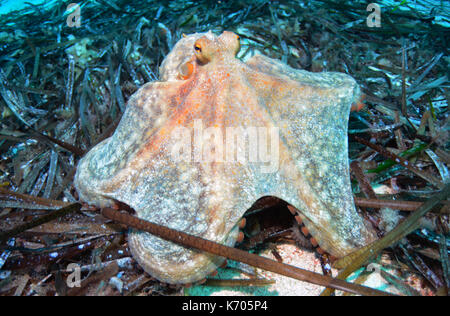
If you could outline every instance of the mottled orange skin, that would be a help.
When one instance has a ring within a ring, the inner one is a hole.
[[[219,36],[209,33],[189,35],[179,41],[163,62],[160,69],[161,81],[146,84],[131,97],[121,121],[113,136],[96,146],[80,161],[75,179],[75,185],[82,199],[97,206],[110,206],[117,200],[133,207],[141,218],[230,246],[239,238],[238,226],[243,213],[262,196],[275,196],[294,206],[297,214],[320,247],[336,257],[345,255],[375,239],[375,234],[355,211],[350,184],[347,148],[347,125],[351,104],[360,99],[359,89],[354,79],[347,75],[338,73],[313,73],[294,69],[276,60],[258,54],[245,63],[235,57],[240,47],[238,35],[226,31]],[[202,279],[223,263],[222,258],[190,250],[143,232],[134,231],[129,234],[129,243],[132,254],[145,270],[160,280],[170,283],[191,283]],[[199,120],[203,128],[216,127],[214,135],[226,135],[231,126],[244,133],[233,136],[249,136],[236,142],[236,148],[249,155],[258,153],[259,161],[236,161],[234,156],[219,155],[221,147],[209,139],[205,141],[214,159],[209,161],[203,156],[197,161],[195,151],[183,160],[173,158],[174,149],[180,149],[180,138],[195,146],[195,133]],[[258,138],[257,148],[246,151],[252,131],[277,131],[276,138]],[[259,147],[267,149],[269,160],[263,161]],[[176,134],[182,126],[184,133]]]

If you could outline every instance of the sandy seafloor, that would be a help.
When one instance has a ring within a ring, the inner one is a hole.
[[[275,283],[267,286],[229,287],[212,287],[200,285],[186,289],[185,294],[195,296],[203,296],[207,295],[212,296],[318,296],[325,288],[320,286],[300,281],[270,272],[257,269],[258,277],[276,281]],[[322,274],[321,264],[313,252],[299,249],[297,246],[290,244],[281,244],[276,247],[277,251],[283,259],[283,263],[295,266],[310,271]],[[373,271],[365,281],[364,285],[384,291],[387,291],[396,294],[401,294],[393,286],[389,286],[374,268]],[[213,278],[226,279],[230,279],[249,278],[244,274],[239,274],[236,270],[228,269],[219,269],[219,274]],[[276,260],[269,250],[259,254],[261,255]],[[355,273],[349,277],[348,281],[353,281],[359,273]],[[333,276],[337,276],[337,271],[333,270]],[[340,295],[345,294],[339,291],[335,294]]]

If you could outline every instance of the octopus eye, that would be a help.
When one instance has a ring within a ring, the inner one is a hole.
[[[237,35],[237,40],[239,41],[240,40],[240,36]]]
[[[195,56],[197,59],[201,64],[205,64],[209,62],[210,61],[213,54],[214,46],[211,40],[210,40],[204,36],[203,36],[195,42],[193,46],[194,50]]]

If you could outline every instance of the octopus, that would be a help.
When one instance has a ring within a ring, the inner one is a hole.
[[[134,209],[139,218],[233,247],[239,234],[239,223],[243,215],[255,202],[264,197],[275,197],[288,203],[297,220],[305,226],[323,250],[336,257],[342,257],[377,239],[373,229],[366,224],[355,208],[350,185],[347,134],[349,113],[352,104],[358,101],[361,93],[355,80],[347,74],[331,72],[316,73],[295,69],[277,60],[261,55],[255,55],[245,62],[236,57],[240,49],[239,35],[226,31],[219,36],[209,32],[187,35],[179,40],[160,66],[160,81],[147,83],[131,96],[120,122],[113,135],[95,146],[79,161],[74,183],[81,200],[99,207],[113,207],[118,202],[125,203]],[[225,258],[183,247],[142,231],[130,230],[128,243],[133,256],[146,272],[163,282],[174,284],[184,284],[198,281],[216,270]]]

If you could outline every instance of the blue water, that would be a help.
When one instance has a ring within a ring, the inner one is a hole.
[[[29,3],[39,5],[43,3],[47,3],[47,5],[51,5],[55,1],[35,0],[1,0],[0,3],[0,15],[10,13],[10,12],[22,9],[30,5],[26,3]]]

